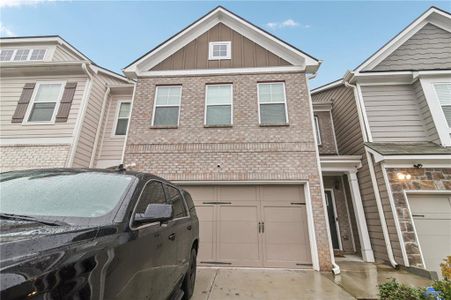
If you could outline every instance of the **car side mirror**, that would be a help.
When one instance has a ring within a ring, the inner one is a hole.
[[[148,205],[144,213],[136,213],[135,215],[134,222],[139,223],[163,222],[171,219],[173,215],[173,211],[172,206],[171,204],[163,204],[153,203]]]

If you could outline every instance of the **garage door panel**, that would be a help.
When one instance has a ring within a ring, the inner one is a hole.
[[[441,276],[440,264],[445,257],[451,254],[451,195],[445,194],[418,194],[418,195],[408,195],[409,204],[424,261],[427,269],[437,272],[438,275]]]
[[[215,187],[213,186],[204,186],[200,187],[196,186],[188,186],[190,187],[186,187],[186,189],[190,194],[195,203],[197,203],[201,204],[201,202],[206,201],[213,201],[216,197],[215,193],[216,195]]]
[[[257,193],[258,187],[256,186],[220,186],[218,189],[219,197],[220,201],[257,201],[258,197]]]
[[[215,233],[214,210],[214,206],[197,206],[196,210],[199,220],[199,238],[201,242],[199,246],[199,261],[208,260],[212,260],[214,257],[214,237]]]
[[[298,202],[305,203],[304,195],[303,190],[303,186],[295,185],[282,185],[278,186],[275,185],[271,186],[261,186],[261,201],[283,201]]]

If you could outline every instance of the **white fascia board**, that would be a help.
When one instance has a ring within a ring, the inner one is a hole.
[[[320,156],[321,171],[326,172],[345,172],[356,171],[362,167],[361,156]]]
[[[96,73],[100,73],[99,72],[117,79],[121,80],[126,83],[132,83],[132,81],[124,76],[117,74],[107,69],[100,67],[96,65],[91,65],[91,69]]]
[[[428,23],[435,25],[443,29],[450,31],[451,29],[451,19],[449,15],[435,8],[431,8],[417,19],[385,45],[358,67],[354,71],[359,72],[366,69],[370,70],[376,66],[393,52]]]
[[[319,66],[320,62],[281,41],[267,33],[234,15],[220,7],[213,11],[173,37],[134,63],[123,70],[126,75],[132,77],[135,75],[140,76],[165,59],[170,56],[193,40],[201,35],[220,22],[265,48],[269,51],[274,53],[295,66],[309,67],[308,71],[314,73]]]
[[[316,88],[312,90],[311,91],[311,95],[327,90],[338,86],[343,85],[343,79],[339,79],[335,81],[334,81],[322,86]]]
[[[212,69],[205,69],[183,70],[154,71],[149,71],[138,73],[138,77],[162,77],[185,76],[208,75],[240,74],[247,74],[270,73],[300,72],[305,72],[305,67],[291,66],[285,66],[283,67],[269,67],[247,68],[234,68]]]
[[[332,107],[332,103],[328,102],[329,103],[321,103],[313,102],[313,110],[314,112],[327,111],[325,112],[331,111]]]

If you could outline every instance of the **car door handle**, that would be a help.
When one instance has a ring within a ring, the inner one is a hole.
[[[187,227],[187,230],[191,230],[192,228],[191,224],[190,226],[189,224]]]
[[[176,237],[175,233],[173,233],[169,235],[168,238],[170,240],[174,241]]]

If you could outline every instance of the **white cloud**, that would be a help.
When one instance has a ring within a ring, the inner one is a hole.
[[[6,36],[8,37],[15,36],[15,33],[7,27],[5,26],[1,23],[0,24],[0,36]]]
[[[306,29],[312,27],[309,25],[304,25],[290,18],[280,22],[269,22],[265,25],[268,27],[272,29],[285,28],[292,28],[301,26],[301,27]]]
[[[55,1],[53,0],[0,0],[0,8],[5,7],[16,7],[28,5],[36,5],[43,2]]]

